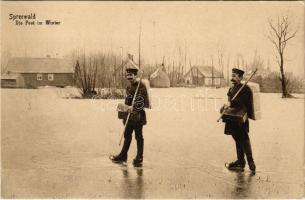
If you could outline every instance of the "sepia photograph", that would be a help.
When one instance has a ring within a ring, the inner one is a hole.
[[[304,1],[1,1],[1,192],[1,198],[8,199],[293,199],[304,198],[305,181],[304,150],[304,100],[305,96],[304,57]]]

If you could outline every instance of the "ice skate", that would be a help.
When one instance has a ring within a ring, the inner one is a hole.
[[[127,159],[127,157],[126,156],[116,155],[113,155],[109,156],[109,158],[113,163],[120,164],[126,163]]]

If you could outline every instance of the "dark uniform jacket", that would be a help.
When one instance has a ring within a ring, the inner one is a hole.
[[[248,116],[252,116],[252,112],[253,112],[251,103],[252,99],[252,93],[250,88],[246,85],[237,96],[233,101],[232,99],[237,92],[242,86],[242,84],[238,84],[230,88],[227,94],[228,97],[228,101],[230,101],[230,107],[234,108],[238,110],[242,110],[247,113]],[[228,135],[243,133],[248,133],[249,131],[249,122],[247,118],[245,122],[245,123],[232,122],[230,121],[226,122],[225,129],[225,134],[230,134]]]
[[[128,124],[135,125],[145,125],[147,122],[146,117],[145,108],[149,108],[150,103],[149,100],[147,90],[145,85],[143,84],[145,83],[140,82],[139,90],[138,90],[137,94],[133,108],[133,112],[130,115],[129,121]],[[126,93],[125,104],[129,106],[131,106],[132,102],[138,83],[138,81],[134,83],[133,83],[126,88]],[[125,119],[124,122],[125,124]]]

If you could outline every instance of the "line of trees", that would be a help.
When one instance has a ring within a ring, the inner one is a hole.
[[[108,53],[102,53],[87,55],[83,53],[78,55],[74,53],[73,57],[75,65],[75,84],[80,90],[82,97],[86,98],[90,98],[98,96],[102,98],[115,97],[120,97],[123,95],[123,91],[127,84],[125,77],[124,61],[121,56]],[[281,81],[281,74],[270,70],[270,66],[269,59],[266,67],[266,63],[256,50],[253,57],[253,60],[249,62],[243,58],[241,54],[235,58],[239,58],[232,61],[235,62],[236,66],[246,71],[255,69],[259,69],[258,75],[254,77],[253,81],[261,84],[261,92],[280,92],[282,87]],[[153,65],[147,64],[142,59],[142,70],[144,71],[143,78],[149,79],[150,75],[159,67],[163,67],[167,73],[170,79],[171,87],[176,87],[184,84],[184,75],[182,72],[182,64],[178,63],[177,65],[173,62],[167,65],[157,64]],[[290,74],[285,77],[286,90],[288,94],[290,93],[302,91],[302,79],[296,77]],[[223,70],[225,65],[227,68],[227,74],[229,75],[230,56],[225,64],[224,60],[225,60],[223,52],[219,52],[218,61]],[[102,88],[109,88],[108,92],[102,93]]]
[[[76,85],[81,89],[82,97],[89,97],[98,93],[97,88],[125,88],[127,83],[124,77],[125,74],[124,63],[122,55],[119,56],[113,53],[102,53],[87,55],[75,51],[72,56],[75,62],[75,79]],[[296,36],[297,29],[292,27],[292,22],[289,17],[287,15],[280,17],[278,17],[276,21],[269,19],[269,33],[267,37],[275,48],[276,52],[276,60],[279,67],[279,73],[270,73],[270,77],[258,75],[255,80],[262,84],[266,84],[269,82],[261,80],[265,78],[273,79],[273,77],[277,77],[281,84],[282,96],[284,98],[291,97],[290,93],[293,92],[293,85],[298,87],[301,81],[292,75],[286,76],[285,69],[285,52],[288,42]],[[177,58],[172,60],[163,58],[162,64],[146,64],[142,57],[141,60],[141,67],[144,72],[143,78],[149,79],[150,75],[158,68],[160,67],[164,68],[168,75],[170,80],[171,86],[174,87],[184,84],[184,76],[188,67],[192,68],[191,59],[187,65],[187,49],[185,43],[185,50],[183,51],[178,44],[178,51]],[[241,68],[247,72],[256,69],[266,71],[264,60],[259,56],[257,50],[255,50],[253,60],[249,62],[245,59],[242,54],[238,54],[231,59],[230,54],[224,51],[223,45],[219,45],[218,48],[216,62],[216,66],[214,66],[213,55],[211,55],[211,61],[206,64],[203,60],[203,65],[209,65],[213,67],[213,70],[219,70],[223,78],[226,67],[227,83],[229,86],[229,81],[230,69],[234,67]],[[270,66],[269,59],[267,69],[269,70]],[[205,60],[209,61],[210,59]]]
[[[84,53],[74,53],[72,56],[75,66],[74,80],[76,85],[80,90],[81,95],[85,98],[90,98],[100,96],[103,98],[102,92],[102,88],[108,88],[114,97],[121,96],[121,92],[118,93],[120,94],[116,94],[112,91],[120,91],[116,89],[124,88],[126,85],[126,81],[124,78],[125,72],[123,69],[123,64],[122,59],[118,56],[114,54],[110,54],[100,53],[87,55]],[[108,93],[103,95],[105,96],[109,97]]]

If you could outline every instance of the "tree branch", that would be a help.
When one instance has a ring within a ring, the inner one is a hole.
[[[295,37],[298,30],[296,30],[293,34],[286,39],[285,38],[283,42],[285,42],[285,43],[289,40]]]
[[[269,23],[270,28],[271,28],[274,32],[279,39],[280,37],[280,35],[279,35],[277,30],[272,23],[272,21],[270,20],[268,21]]]
[[[271,36],[267,36],[269,40],[273,43],[277,50],[280,51],[279,47],[277,43]]]

